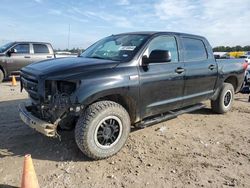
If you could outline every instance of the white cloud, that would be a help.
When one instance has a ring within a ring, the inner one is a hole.
[[[164,0],[159,3],[155,4],[156,15],[161,19],[163,20],[167,20],[179,18],[185,18],[190,16],[195,9],[195,6],[187,0],[180,0],[174,1]]]
[[[117,0],[112,3],[104,3],[101,1],[80,1],[74,2],[57,1],[59,2],[40,0],[32,0],[32,2],[40,3],[44,6],[36,6],[35,9],[27,10],[24,14],[36,16],[28,19],[32,21],[24,20],[20,22],[21,18],[16,21],[17,26],[9,26],[10,19],[8,14],[1,14],[0,19],[3,26],[1,29],[2,33],[7,33],[11,40],[16,40],[20,38],[27,38],[34,33],[26,29],[36,24],[37,18],[42,18],[42,14],[35,14],[41,12],[47,13],[46,17],[46,23],[39,22],[38,26],[42,25],[46,28],[48,23],[51,23],[50,29],[55,30],[66,25],[70,22],[72,26],[71,39],[76,41],[75,44],[78,42],[77,37],[83,35],[84,37],[87,31],[92,31],[86,36],[99,36],[95,38],[84,38],[83,41],[88,40],[93,42],[98,38],[114,33],[139,30],[149,30],[170,31],[183,32],[197,34],[207,37],[213,46],[218,45],[250,45],[250,39],[249,35],[250,31],[249,17],[250,5],[250,0],[159,0],[139,0],[135,1],[127,0]],[[21,9],[21,5],[26,3],[16,3],[17,11]],[[59,31],[57,31],[55,36],[51,37],[54,40],[61,41],[56,39]],[[7,9],[3,6],[9,7],[9,4],[1,5],[2,10]],[[81,31],[82,35],[73,32],[74,29]],[[60,29],[63,37],[65,34],[64,29]],[[14,15],[12,20],[16,20],[16,16]],[[23,26],[22,30],[19,28]]]
[[[236,44],[245,45],[249,45],[250,41],[249,33],[250,29],[249,20],[250,16],[249,15],[250,5],[249,0],[241,0],[237,1],[229,0],[200,0],[196,1],[186,0],[178,0],[174,1],[168,0],[163,0],[158,3],[154,5],[155,10],[155,14],[159,19],[161,23],[165,21],[166,25],[166,28],[171,29],[175,31],[185,32],[204,35],[206,37],[211,41],[212,45],[238,45]]]
[[[62,13],[62,11],[57,9],[49,9],[48,13],[54,15],[61,15]]]
[[[129,0],[118,0],[117,3],[119,5],[129,5],[130,4]]]
[[[129,21],[127,17],[114,15],[113,14],[109,14],[102,12],[95,15],[96,16],[101,19],[108,22],[112,23],[118,27],[126,28],[130,28],[133,27],[131,22]]]
[[[65,12],[61,11],[63,10],[55,9],[49,9],[48,12],[49,14],[59,16],[65,17],[75,21],[85,23],[89,21],[83,18],[81,17],[83,16],[78,16],[74,14],[72,14],[72,11],[70,8],[71,11]],[[77,8],[75,11],[78,10]]]
[[[87,10],[83,10],[83,11],[78,8],[74,7],[72,7],[69,11],[72,15],[73,13],[75,17],[79,17],[83,16],[86,17],[91,20],[91,19],[98,20],[102,20],[118,27],[125,28],[132,28],[133,26],[131,22],[129,21],[127,17],[113,14],[106,12],[101,11],[99,12],[95,12]]]
[[[85,23],[89,21],[85,19],[74,15],[65,14],[67,15],[64,15],[64,16],[69,18],[75,21]]]
[[[37,3],[42,3],[42,0],[33,0]]]

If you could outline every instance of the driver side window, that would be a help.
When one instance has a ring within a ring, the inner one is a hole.
[[[29,44],[19,44],[17,45],[13,48],[17,51],[14,53],[23,54],[29,54],[30,52]]]
[[[168,50],[171,54],[171,62],[178,62],[179,58],[178,59],[178,54],[177,45],[175,37],[171,36],[160,36],[156,37],[150,42],[146,51],[144,55],[146,55],[148,58],[150,54],[153,50]]]

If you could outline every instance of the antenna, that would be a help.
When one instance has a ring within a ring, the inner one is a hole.
[[[69,50],[70,42],[70,23],[68,26],[68,48]]]

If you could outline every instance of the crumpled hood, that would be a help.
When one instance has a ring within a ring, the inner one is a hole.
[[[61,58],[50,60],[41,61],[36,63],[31,64],[23,68],[22,70],[27,72],[34,73],[38,76],[44,77],[62,75],[73,75],[79,73],[81,73],[95,69],[99,69],[112,68],[116,66],[120,62],[116,61],[99,59],[91,58],[75,57],[71,57],[73,58]]]

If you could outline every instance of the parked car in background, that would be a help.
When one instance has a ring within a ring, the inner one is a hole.
[[[220,55],[216,55],[215,53],[214,58],[216,59],[220,59]]]
[[[247,62],[250,66],[250,55],[248,55],[247,57],[246,55],[245,62]]]
[[[29,64],[43,60],[55,58],[54,51],[50,43],[38,42],[11,42],[0,47],[0,84],[3,80],[3,79],[14,73],[18,73],[22,67],[26,66]]]
[[[229,59],[233,58],[232,56],[231,58],[229,54],[225,54],[221,56],[220,59]]]
[[[250,94],[250,68],[248,65],[248,68],[245,73],[244,83],[243,84],[241,89],[241,93]]]
[[[247,84],[250,85],[250,68],[247,70],[246,77],[245,79]]]
[[[79,55],[77,53],[73,53],[66,51],[56,51],[55,54],[56,58],[72,57],[76,57]]]

